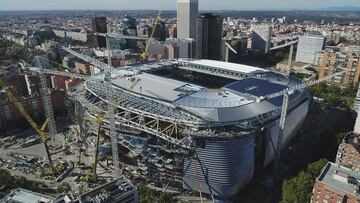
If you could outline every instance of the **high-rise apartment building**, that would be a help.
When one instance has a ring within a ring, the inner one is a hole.
[[[296,62],[306,63],[310,64],[314,64],[315,62],[316,57],[316,53],[320,52],[324,49],[325,43],[325,38],[321,36],[300,36],[296,55]]]
[[[198,11],[198,0],[177,0],[177,35],[178,39],[195,38],[196,36],[197,21]]]
[[[223,29],[222,28],[223,22],[223,18],[219,16],[214,15],[210,13],[204,13],[199,16],[197,20],[197,24],[196,45],[196,58],[202,59],[221,60],[222,34]]]
[[[92,19],[92,29],[93,33],[107,33],[107,21],[106,17],[95,17],[93,18]],[[94,47],[98,47],[105,48],[106,46],[106,38],[101,36],[98,36],[94,35],[94,37],[93,41]]]
[[[323,51],[322,61],[320,67],[319,75],[319,79],[320,79],[326,76],[331,75],[335,73],[344,69],[348,69],[349,72],[332,78],[331,81],[333,83],[341,85],[341,86],[356,85],[359,80],[360,74],[360,54],[357,50],[350,47],[338,47],[336,48],[329,48]]]
[[[357,115],[360,115],[360,83],[357,88],[358,88],[357,93],[355,98],[354,107],[353,105],[353,110],[359,114]],[[357,132],[356,133],[360,134],[360,120],[360,116],[358,116],[359,118],[357,118],[357,122],[359,121],[357,128]],[[356,129],[356,124],[355,127]]]
[[[270,49],[271,45],[272,27],[271,25],[252,25],[251,28],[252,32],[251,37],[251,49],[259,51],[261,53],[268,53]]]

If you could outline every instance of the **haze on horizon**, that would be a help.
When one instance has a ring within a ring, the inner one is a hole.
[[[164,10],[176,10],[176,0],[0,0],[0,10],[4,11],[9,10],[148,10],[152,9],[157,10],[163,5]],[[200,9],[205,10],[273,10],[300,9],[317,9],[333,7],[360,7],[360,0],[299,0],[301,1],[287,0],[228,0],[224,1],[214,0],[199,0]]]

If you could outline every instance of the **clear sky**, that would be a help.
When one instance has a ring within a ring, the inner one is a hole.
[[[140,10],[153,9],[158,10],[161,6],[162,3],[165,10],[174,10],[176,7],[176,0],[0,0],[0,10],[61,10],[65,9],[69,10],[73,9],[86,10],[90,9],[93,10],[132,10],[136,9]],[[313,9],[333,7],[360,7],[360,0],[199,0],[200,9],[205,10],[247,10],[262,9],[266,10],[277,9],[283,10],[284,9]]]

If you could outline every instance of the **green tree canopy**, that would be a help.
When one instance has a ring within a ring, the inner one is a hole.
[[[11,186],[13,181],[13,177],[11,175],[9,171],[2,169],[0,169],[0,187],[7,186]]]
[[[301,171],[298,175],[288,180],[284,181],[282,188],[282,203],[298,203],[309,202],[312,194],[312,189],[316,178],[321,170],[328,161],[325,159],[321,159],[317,161],[309,164],[308,165],[305,170]]]

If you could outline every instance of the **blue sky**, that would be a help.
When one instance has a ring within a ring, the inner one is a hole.
[[[161,4],[163,4],[165,10],[172,10],[176,8],[176,0],[0,0],[0,10],[51,10],[74,9],[92,9],[117,10],[140,9],[159,9]],[[242,10],[263,9],[267,10],[276,9],[312,9],[332,7],[360,7],[360,0],[199,0],[200,9],[209,10]]]

